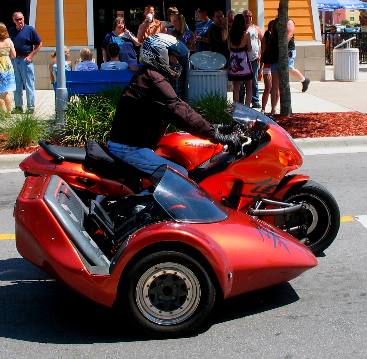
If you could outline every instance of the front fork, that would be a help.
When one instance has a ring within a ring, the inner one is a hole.
[[[296,204],[288,203],[283,201],[289,191],[299,186],[308,181],[311,177],[299,174],[285,176],[275,190],[268,198],[263,198],[257,201],[254,206],[247,211],[250,215],[258,217],[269,217],[264,219],[269,223],[275,224],[276,220],[275,216],[284,216],[298,212],[307,210],[307,206],[304,202]],[[303,225],[290,228],[282,228],[289,233],[304,233],[306,236],[307,229],[307,225]]]
[[[272,216],[285,215],[293,213],[306,208],[303,202],[299,204],[295,204],[277,201],[267,199],[263,199],[256,202],[254,208],[250,208],[248,211],[249,214],[253,216]],[[279,208],[268,208],[262,209],[263,205],[274,207],[281,207]]]
[[[267,198],[262,198],[256,202],[254,207],[249,209],[248,213],[255,216],[272,216],[283,215],[296,212],[305,207],[302,203],[296,205],[289,203],[283,201],[286,195],[291,189],[301,185],[308,181],[311,177],[299,174],[295,174],[293,175],[289,175],[284,177],[279,183],[272,194]],[[261,209],[264,204],[268,207],[279,207],[281,208],[268,209],[270,208]]]

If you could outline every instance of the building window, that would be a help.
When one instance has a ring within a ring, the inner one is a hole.
[[[350,17],[350,21],[354,21],[354,17]]]

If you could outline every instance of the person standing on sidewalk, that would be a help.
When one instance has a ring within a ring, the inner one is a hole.
[[[270,48],[271,42],[271,36],[272,28],[275,20],[271,20],[268,24],[268,27],[264,34],[262,42],[262,46],[261,51],[262,51],[261,60],[261,64],[260,73],[262,73],[262,77],[264,82],[264,91],[262,97],[262,105],[261,112],[265,113],[266,107],[271,90],[272,85],[271,66],[271,52]]]
[[[155,7],[151,5],[146,5],[144,11],[144,20],[140,25],[138,29],[138,33],[137,38],[139,43],[142,44],[144,40],[153,35],[160,33],[166,33],[167,31],[165,26],[164,23],[159,20],[155,18]]]
[[[196,12],[197,21],[195,27],[195,34],[196,50],[197,52],[202,51],[209,51],[209,45],[208,32],[210,27],[213,23],[213,21],[209,18],[207,9],[203,8],[198,8]]]
[[[210,51],[216,52],[221,54],[228,60],[229,56],[229,52],[227,38],[228,40],[227,24],[227,20],[224,16],[223,11],[219,9],[215,9],[213,16],[213,22],[208,31],[208,35],[209,47]]]
[[[263,32],[258,25],[253,24],[252,19],[253,16],[251,10],[246,10],[242,13],[245,19],[245,31],[249,34],[251,42],[251,49],[248,54],[249,58],[252,68],[253,75],[252,80],[252,107],[261,109],[261,105],[259,101],[258,75],[259,71],[260,60],[261,50],[261,43],[263,36]],[[243,91],[243,87],[241,86],[240,102],[243,102],[244,96]]]
[[[302,92],[306,92],[308,88],[310,83],[310,79],[306,78],[299,70],[295,68],[296,51],[294,33],[295,35],[295,24],[293,20],[289,19],[287,24],[288,38],[288,44],[289,58],[288,63],[289,71],[290,75],[294,77],[296,79],[301,82],[302,86]]]
[[[278,42],[278,17],[274,21],[271,36],[270,46],[271,58],[271,73],[272,77],[271,100],[271,115],[274,115],[276,112],[276,107],[279,101],[280,96],[279,91],[279,82],[280,82],[278,70],[278,59],[279,55]],[[296,52],[294,35],[295,31],[295,25],[294,20],[288,19],[287,26],[288,50],[288,64],[289,74],[291,75],[301,82],[302,86],[302,92],[306,92],[310,84],[310,80],[303,75],[299,70],[295,68],[295,64]]]
[[[12,64],[11,59],[15,58],[16,54],[13,43],[10,39],[7,29],[5,24],[0,22],[0,111],[3,111],[5,113],[10,113],[12,109],[12,93],[15,89],[15,79],[14,72]]]
[[[11,28],[9,32],[11,39],[14,44],[17,56],[13,61],[16,83],[16,90],[14,93],[15,108],[13,112],[18,113],[23,113],[23,87],[26,91],[27,103],[27,112],[32,113],[34,112],[35,104],[35,82],[33,58],[42,46],[41,38],[33,27],[25,24],[24,15],[20,12],[15,12],[12,17],[15,27]]]
[[[250,108],[252,96],[252,69],[248,54],[251,49],[251,41],[249,35],[245,30],[245,21],[242,14],[237,14],[234,19],[229,36],[230,55],[228,65],[228,80],[233,82],[233,103],[240,102],[240,94],[241,88],[245,89],[246,94],[245,105]]]

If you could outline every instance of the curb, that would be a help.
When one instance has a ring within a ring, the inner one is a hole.
[[[301,148],[305,155],[312,154],[344,153],[367,152],[367,136],[347,136],[343,137],[330,137],[308,138],[300,138],[294,139],[295,143]],[[30,155],[30,153],[25,154],[0,154],[0,163],[5,164],[13,164],[17,165],[24,159]]]
[[[30,155],[30,153],[26,153],[28,154],[4,154],[0,155],[0,162],[12,162],[21,161]]]
[[[20,163],[27,157],[31,154],[29,153],[25,154],[4,154],[0,155],[0,170],[18,168]]]
[[[367,136],[346,136],[344,137],[331,137],[309,138],[301,138],[295,139],[296,144],[301,148],[305,155],[321,154],[342,153],[348,153],[367,152]]]

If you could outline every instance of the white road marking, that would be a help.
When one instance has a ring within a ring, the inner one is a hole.
[[[360,222],[367,230],[367,215],[359,215],[361,216],[357,216],[355,217],[358,222]]]
[[[21,169],[17,168],[13,169],[0,169],[0,174],[5,174],[14,173],[21,172]]]

